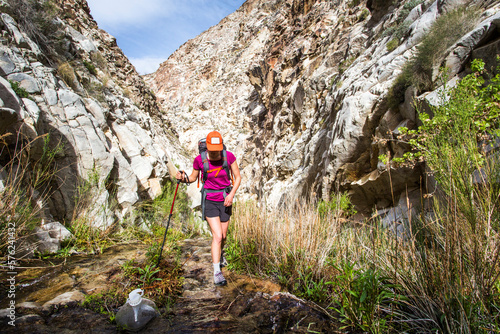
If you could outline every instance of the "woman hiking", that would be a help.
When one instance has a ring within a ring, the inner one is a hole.
[[[216,131],[211,131],[206,138],[206,153],[200,148],[200,154],[194,159],[193,166],[193,171],[189,177],[185,176],[183,170],[176,173],[176,179],[186,182],[193,182],[197,179],[201,172],[203,176],[202,201],[202,214],[210,226],[212,235],[211,252],[214,270],[214,281],[215,285],[226,285],[227,283],[221,271],[221,265],[224,266],[225,262],[222,252],[226,238],[230,217],[232,213],[232,205],[235,194],[240,184],[241,180],[240,172],[234,154],[225,150],[222,137],[220,133]],[[233,185],[231,188],[231,172],[234,178]]]

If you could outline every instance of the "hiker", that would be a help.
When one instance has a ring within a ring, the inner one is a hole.
[[[217,285],[226,285],[227,283],[222,273],[221,268],[227,264],[222,251],[225,243],[230,217],[232,213],[232,207],[234,196],[240,184],[241,180],[240,172],[234,155],[225,149],[222,137],[220,133],[216,131],[212,131],[207,135],[206,140],[202,139],[199,144],[200,148],[200,154],[194,159],[193,166],[193,172],[187,178],[183,171],[178,171],[175,177],[183,182],[194,182],[197,178],[201,176],[203,181],[202,194],[202,217],[206,219],[211,229],[212,237],[211,251],[214,269],[214,283]],[[232,188],[231,186],[231,173],[234,178]]]

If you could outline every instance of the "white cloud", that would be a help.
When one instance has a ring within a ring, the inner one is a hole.
[[[143,75],[155,72],[159,67],[160,64],[166,60],[166,57],[161,58],[159,57],[150,57],[146,56],[146,57],[139,58],[129,57],[130,62],[133,64],[137,71],[140,75]]]
[[[88,3],[91,9],[91,14],[93,17],[100,25],[117,28],[122,25],[127,26],[138,24],[146,24],[154,19],[171,15],[175,10],[176,7],[174,1],[160,0],[87,0]]]

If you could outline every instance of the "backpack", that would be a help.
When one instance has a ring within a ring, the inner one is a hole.
[[[203,171],[198,177],[198,189],[199,187],[200,177],[204,185],[208,177],[209,166],[208,155],[207,151],[206,138],[199,139],[198,145],[199,153],[201,157],[203,164]],[[227,159],[227,153],[225,144],[223,144],[223,148],[222,155],[223,163],[222,167],[225,171],[230,183],[232,183],[232,174],[229,167]]]

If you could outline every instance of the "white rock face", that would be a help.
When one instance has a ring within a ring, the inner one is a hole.
[[[41,49],[24,31],[23,26],[7,13],[1,13],[0,19],[4,27],[2,43],[0,47],[0,69],[6,76],[0,78],[0,134],[22,132],[29,141],[44,135],[48,141],[50,150],[57,151],[55,160],[58,168],[52,182],[53,194],[47,202],[48,210],[42,210],[45,220],[69,221],[75,217],[84,214],[93,225],[105,229],[113,223],[117,215],[122,216],[141,200],[157,197],[161,192],[163,185],[169,176],[168,166],[188,161],[176,152],[180,146],[174,134],[167,134],[169,121],[163,118],[153,97],[138,74],[116,45],[114,38],[98,28],[91,17],[86,3],[79,1],[65,1],[65,12],[75,14],[67,21],[57,17],[59,39],[64,42],[73,60],[65,64],[75,76],[73,82],[58,68],[53,68],[37,59]],[[86,179],[96,183],[91,207],[84,213],[77,212],[80,204],[75,204],[79,188]],[[35,149],[40,157],[43,152],[43,140],[35,141]],[[9,144],[16,142],[16,135],[6,138]],[[18,86],[16,94],[10,82]],[[22,91],[29,95],[18,98]],[[95,67],[94,72],[84,62]],[[118,207],[109,206],[117,201]]]
[[[69,0],[60,5],[70,14],[66,20],[56,18],[69,72],[48,64],[41,45],[36,44],[13,17],[6,13],[0,15],[3,31],[0,47],[0,69],[5,75],[0,78],[0,134],[19,132],[29,141],[46,135],[50,149],[56,151],[57,175],[52,182],[53,193],[44,212],[46,220],[70,221],[74,217],[79,186],[86,180],[96,179],[95,206],[87,211],[96,226],[106,228],[114,217],[124,217],[139,201],[157,196],[169,176],[175,173],[176,166],[190,172],[198,140],[214,129],[222,133],[228,148],[237,156],[243,178],[238,199],[268,197],[269,202],[278,205],[285,195],[329,197],[333,191],[349,191],[356,205],[367,211],[392,204],[390,185],[395,186],[396,198],[406,187],[416,187],[422,169],[407,170],[379,163],[378,156],[387,152],[401,155],[405,148],[392,144],[381,144],[373,141],[374,135],[389,138],[401,123],[416,126],[418,120],[410,103],[416,98],[431,101],[434,95],[409,89],[405,93],[407,100],[398,107],[388,108],[387,94],[402,68],[415,53],[419,43],[434,21],[462,1],[425,1],[409,12],[410,27],[394,50],[388,51],[387,44],[393,37],[383,33],[394,24],[403,8],[371,8],[366,13],[365,2],[352,9],[347,1],[248,0],[235,12],[196,38],[186,43],[163,64],[157,72],[146,77],[149,88],[120,50],[112,36],[99,29],[89,14],[90,10],[84,1]],[[488,58],[498,50],[495,32],[500,26],[498,2],[488,2],[478,25],[449,49],[442,63],[452,68],[452,75],[460,75],[471,55]],[[43,139],[34,142],[34,158],[43,155]],[[192,185],[188,192],[198,200],[199,194]],[[15,145],[16,137],[8,137],[9,145]],[[392,183],[387,177],[391,167]],[[116,200],[118,207],[108,206]]]
[[[374,135],[389,136],[403,120],[409,120],[415,126],[417,119],[411,103],[416,96],[416,91],[407,91],[408,100],[394,111],[387,107],[387,94],[399,74],[437,18],[464,1],[426,1],[408,11],[407,21],[410,25],[398,47],[391,51],[386,48],[391,36],[383,36],[388,27],[397,25],[396,20],[404,8],[368,8],[373,12],[365,20],[361,19],[366,3],[350,9],[348,1],[314,1],[300,2],[289,0],[249,0],[217,25],[184,44],[153,74],[145,77],[179,135],[180,140],[195,158],[197,140],[213,129],[221,132],[229,149],[236,154],[243,176],[240,197],[268,197],[268,203],[279,204],[285,195],[308,196],[311,192],[326,199],[334,191],[349,191],[355,204],[368,212],[378,203],[392,204],[391,191],[386,168],[379,171],[378,156],[390,150],[402,155],[401,147],[381,146],[373,141]],[[454,68],[453,76],[462,70],[469,56],[479,45],[490,42],[485,32],[498,28],[498,3],[491,3],[477,28],[449,49],[448,65]],[[395,169],[392,173],[397,183],[393,184],[396,196],[407,187],[418,186],[421,168],[412,170]]]

